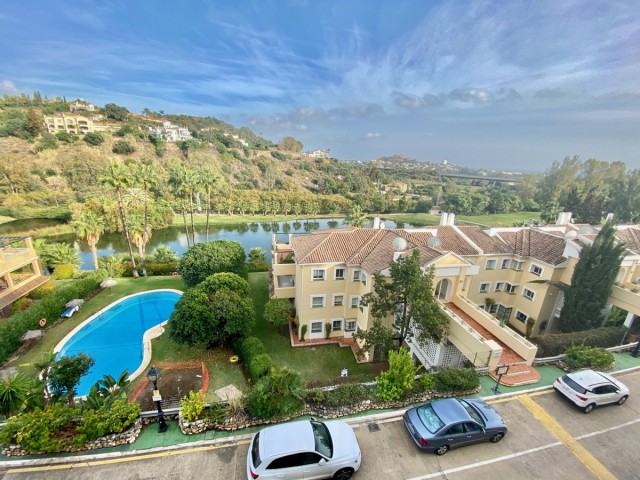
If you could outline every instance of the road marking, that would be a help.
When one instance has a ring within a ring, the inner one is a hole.
[[[405,480],[424,480],[438,477],[471,469],[482,466],[484,466],[503,461],[515,458],[562,445],[562,441],[553,443],[527,450],[491,459],[441,471],[422,476],[410,478]]]
[[[34,467],[27,467],[13,468],[6,471],[9,473],[39,472],[46,471],[92,467],[127,462],[135,461],[179,455],[202,452],[223,448],[249,444],[251,440],[243,440],[235,442],[208,446],[195,447],[184,449],[137,455],[128,457],[124,457],[67,464],[54,465]]]
[[[599,479],[608,479],[615,480],[616,478],[612,473],[607,470],[605,466],[598,461],[595,457],[572,436],[564,429],[560,426],[558,422],[539,405],[532,400],[530,396],[526,395],[521,395],[516,398],[549,430],[593,473]]]
[[[640,422],[640,418],[634,420],[615,426],[604,429],[599,431],[593,432],[576,437],[577,440],[581,440],[605,433],[606,433],[622,428],[635,424]]]

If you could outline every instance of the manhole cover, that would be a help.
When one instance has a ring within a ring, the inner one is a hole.
[[[371,423],[367,425],[367,426],[370,432],[376,432],[380,431],[380,428],[378,424],[374,423]]]

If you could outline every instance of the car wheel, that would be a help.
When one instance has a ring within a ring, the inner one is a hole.
[[[450,447],[447,445],[443,445],[441,446],[434,452],[438,455],[443,455],[447,453],[449,451]]]
[[[583,409],[583,410],[585,414],[587,414],[591,412],[594,408],[595,406],[596,405],[592,403],[588,405]]]
[[[343,468],[335,473],[333,477],[334,480],[347,480],[353,476],[354,470],[349,468]]]
[[[490,442],[494,443],[498,443],[504,436],[504,434],[502,433],[497,433],[490,438]]]
[[[625,395],[619,399],[617,403],[619,405],[623,405],[626,401],[629,398],[627,397],[629,396]]]

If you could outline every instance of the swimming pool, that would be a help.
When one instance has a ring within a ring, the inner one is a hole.
[[[94,384],[108,374],[116,379],[127,368],[132,378],[140,374],[150,361],[150,338],[148,331],[165,323],[169,318],[182,292],[175,290],[156,290],[125,297],[93,315],[71,332],[55,348],[59,358],[63,356],[72,356],[81,353],[90,354],[96,363],[89,373],[82,378],[77,388],[77,396],[87,395]],[[149,346],[145,347],[145,341]]]

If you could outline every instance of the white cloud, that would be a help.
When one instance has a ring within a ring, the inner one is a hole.
[[[4,81],[0,81],[0,93],[10,95],[14,95],[18,93],[18,89],[16,88],[14,83],[8,80],[2,80]]]

